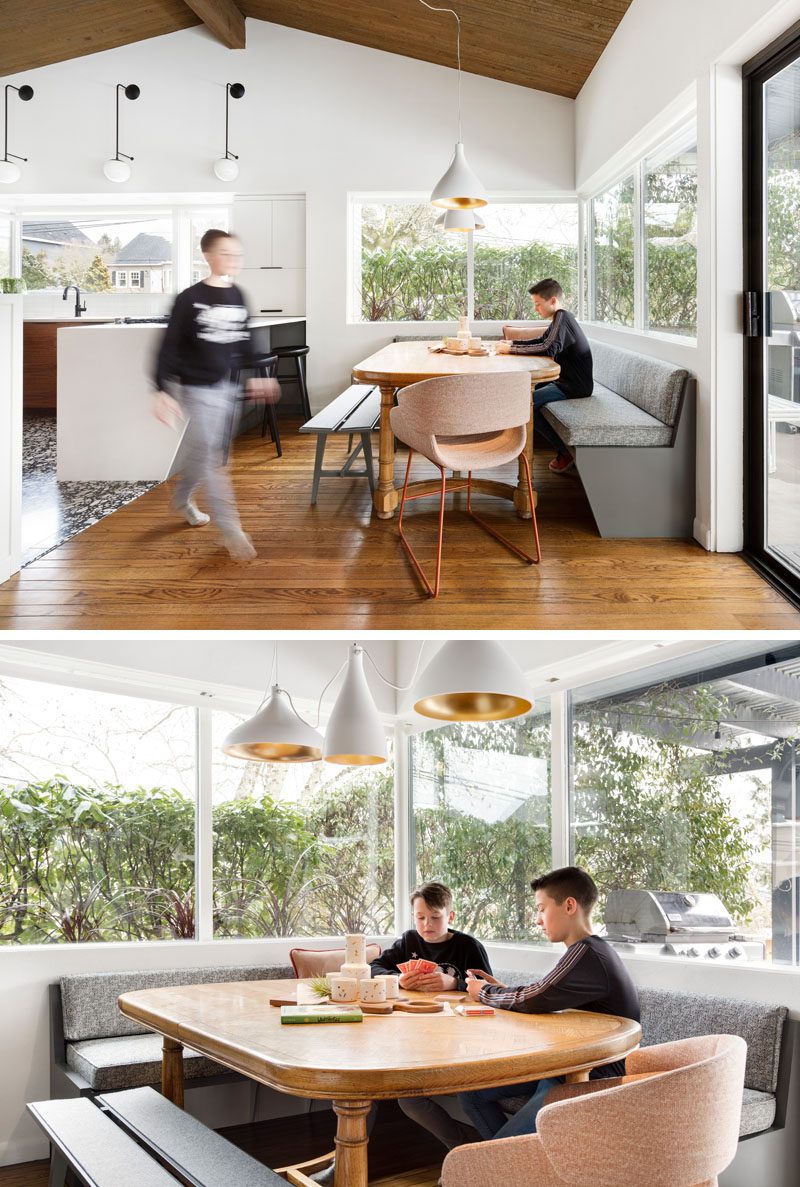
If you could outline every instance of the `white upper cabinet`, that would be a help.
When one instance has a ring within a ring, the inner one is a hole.
[[[234,200],[232,229],[242,240],[245,267],[266,269],[305,268],[305,199],[260,198],[243,196]]]

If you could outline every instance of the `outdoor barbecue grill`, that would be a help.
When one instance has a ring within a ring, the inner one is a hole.
[[[707,893],[660,891],[631,889],[610,891],[604,915],[608,940],[616,947],[626,951],[696,958],[744,961],[765,959],[764,944],[736,933],[736,927],[718,896]]]

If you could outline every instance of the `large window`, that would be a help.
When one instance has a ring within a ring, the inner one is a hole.
[[[647,685],[595,687],[575,695],[573,705],[571,826],[573,859],[591,871],[604,897],[609,890],[631,888],[716,894],[730,915],[736,931],[764,944],[767,957],[778,963],[798,962],[800,867],[798,852],[800,834],[797,795],[800,731],[800,657],[796,647],[781,653],[733,662],[703,671],[684,671]]]
[[[139,214],[132,212],[107,213],[97,212],[66,215],[53,214],[25,217],[22,223],[22,274],[29,292],[41,291],[59,293],[67,284],[76,284],[83,292],[108,294],[140,287],[141,268],[146,267],[152,279],[149,291],[170,292],[163,284],[164,271],[172,266],[173,221],[171,212],[148,212]],[[140,269],[128,273],[128,269],[135,264]]]
[[[195,787],[196,781],[195,710],[173,704],[55,685],[3,676],[0,680],[0,944],[189,939],[194,936]]]
[[[538,701],[534,713],[525,719],[481,725],[459,723],[418,734],[411,741],[410,781],[413,810],[413,865],[415,881],[441,880],[455,892],[456,927],[485,939],[536,941],[533,896],[529,886],[532,876],[551,867],[550,802],[550,723],[548,702]]]
[[[466,314],[473,320],[526,320],[532,316],[528,288],[535,281],[551,275],[560,280],[570,302],[577,298],[577,206],[574,201],[558,203],[496,202],[478,211],[486,229],[468,233],[437,230],[435,223],[443,213],[422,200],[395,198],[388,201],[354,199],[351,204],[352,320],[368,322],[451,322]]]
[[[639,161],[631,172],[587,202],[586,261],[586,310],[590,320],[647,332],[695,337],[697,325],[697,157],[695,128],[691,123],[666,139],[657,152]]]
[[[361,931],[391,934],[394,926],[394,784],[392,761],[378,767],[346,767],[320,762],[285,765],[226,758],[221,749],[223,738],[242,719],[228,713],[213,712],[214,931],[219,936],[339,935]]]

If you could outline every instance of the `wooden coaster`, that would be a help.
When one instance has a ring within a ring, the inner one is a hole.
[[[414,1002],[399,1002],[394,1004],[395,1011],[415,1014],[432,1013],[438,1013],[443,1011],[444,1007],[443,1003],[434,1001]]]
[[[377,1003],[359,1003],[360,1008],[364,1014],[373,1015],[392,1015],[394,1007],[392,1002]]]

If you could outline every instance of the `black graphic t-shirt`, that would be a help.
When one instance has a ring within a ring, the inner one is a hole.
[[[226,377],[236,365],[249,363],[252,356],[251,335],[248,326],[249,315],[242,292],[237,286],[215,287],[201,281],[180,293],[175,301],[156,361],[154,376],[155,385],[161,391],[170,380],[191,386],[212,386]]]
[[[442,972],[457,978],[457,988],[463,990],[466,986],[466,969],[471,968],[480,969],[492,975],[488,956],[482,944],[471,935],[450,929],[446,939],[436,944],[426,942],[415,929],[407,931],[371,963],[371,975],[396,972],[399,964],[412,959],[426,959],[435,962]]]

